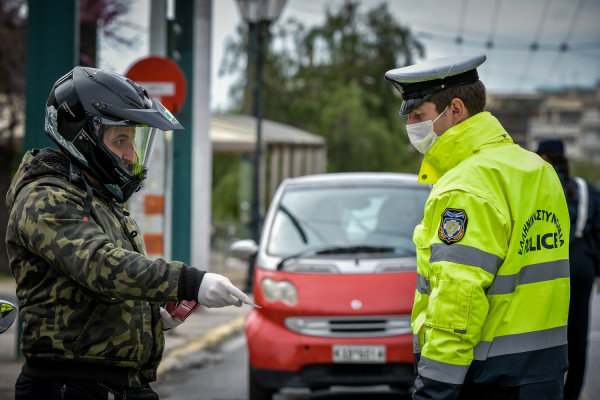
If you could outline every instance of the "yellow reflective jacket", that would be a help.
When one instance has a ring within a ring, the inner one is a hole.
[[[512,386],[551,380],[563,376],[567,366],[566,350],[569,295],[569,214],[561,185],[553,167],[535,154],[516,145],[497,120],[487,112],[482,112],[451,128],[443,134],[425,156],[419,176],[421,182],[435,184],[426,204],[423,221],[415,229],[413,239],[417,247],[418,277],[412,319],[415,352],[421,384],[427,382],[421,390],[436,399],[436,393],[460,392],[462,384],[494,384]]]

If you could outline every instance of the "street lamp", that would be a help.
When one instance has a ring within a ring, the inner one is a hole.
[[[237,0],[243,19],[248,23],[252,23],[265,22],[269,23],[275,21],[279,16],[285,4],[286,0]]]
[[[264,52],[264,38],[270,23],[276,20],[279,16],[285,4],[286,0],[237,0],[244,21],[248,23],[249,28],[249,32],[255,34],[251,38],[255,46],[255,83],[253,86],[253,102],[254,114],[256,121],[256,142],[254,160],[253,191],[251,226],[251,235],[257,244],[259,240],[261,215],[260,208],[261,188],[260,181],[261,171],[260,171],[262,155],[262,137],[263,89],[264,83],[263,74]]]

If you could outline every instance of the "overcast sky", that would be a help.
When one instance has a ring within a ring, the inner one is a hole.
[[[441,0],[388,0],[389,9],[401,25],[410,28],[414,35],[425,45],[426,59],[459,54],[487,53],[487,61],[479,68],[480,76],[490,93],[507,92],[527,93],[539,88],[558,88],[568,86],[593,87],[600,78],[600,0],[457,0],[453,2]],[[222,109],[227,103],[227,89],[232,79],[217,76],[226,38],[235,36],[235,26],[242,22],[236,0],[213,0],[211,109]],[[108,48],[100,45],[100,67],[124,73],[134,61],[148,55],[148,41],[143,32],[148,30],[149,0],[134,0],[132,10],[141,33],[138,45],[131,49]],[[304,22],[306,26],[323,23],[327,9],[337,9],[344,0],[288,0],[276,24],[283,24],[292,16]],[[363,0],[360,5],[365,10],[373,8],[383,1]],[[560,51],[561,44],[567,51]]]

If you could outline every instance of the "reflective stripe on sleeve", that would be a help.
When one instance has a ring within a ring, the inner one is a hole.
[[[418,372],[421,376],[438,381],[451,384],[462,384],[470,366],[468,365],[459,365],[444,363],[427,358],[421,355],[418,367]]]
[[[419,335],[417,334],[413,334],[413,353],[421,353],[421,349],[419,345]]]
[[[421,274],[417,274],[416,290],[420,293],[422,294],[426,294],[430,295],[431,293],[431,288],[429,280],[422,275]]]
[[[493,341],[483,341],[476,345],[473,351],[473,359],[482,361],[490,357],[519,353],[538,350],[559,346],[567,343],[567,325],[544,330],[496,337]]]
[[[517,274],[507,275],[497,275],[487,291],[487,295],[496,295],[513,293],[518,285],[534,283],[569,277],[569,261],[566,259],[536,264],[534,264],[523,267]]]
[[[452,262],[481,268],[490,274],[495,275],[502,264],[504,260],[496,255],[471,246],[463,245],[455,243],[451,245],[447,245],[442,243],[435,243],[431,245],[431,254],[429,262],[436,262],[441,261]]]

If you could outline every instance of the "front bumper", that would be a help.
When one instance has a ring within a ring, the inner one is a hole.
[[[414,382],[414,358],[412,344],[412,334],[374,337],[326,337],[305,335],[294,332],[264,316],[261,312],[253,312],[248,315],[246,322],[246,333],[250,363],[250,371],[257,383],[264,387],[272,388],[295,387],[325,388],[331,386],[355,386],[388,385],[396,387],[410,387]],[[386,350],[386,363],[333,363],[333,345],[384,345]]]
[[[250,371],[257,383],[264,387],[275,389],[287,387],[308,387],[312,389],[323,389],[333,386],[364,386],[387,385],[394,388],[401,388],[406,389],[412,386],[415,378],[413,364],[387,363],[385,364],[322,364],[306,365],[296,372],[250,367]]]

